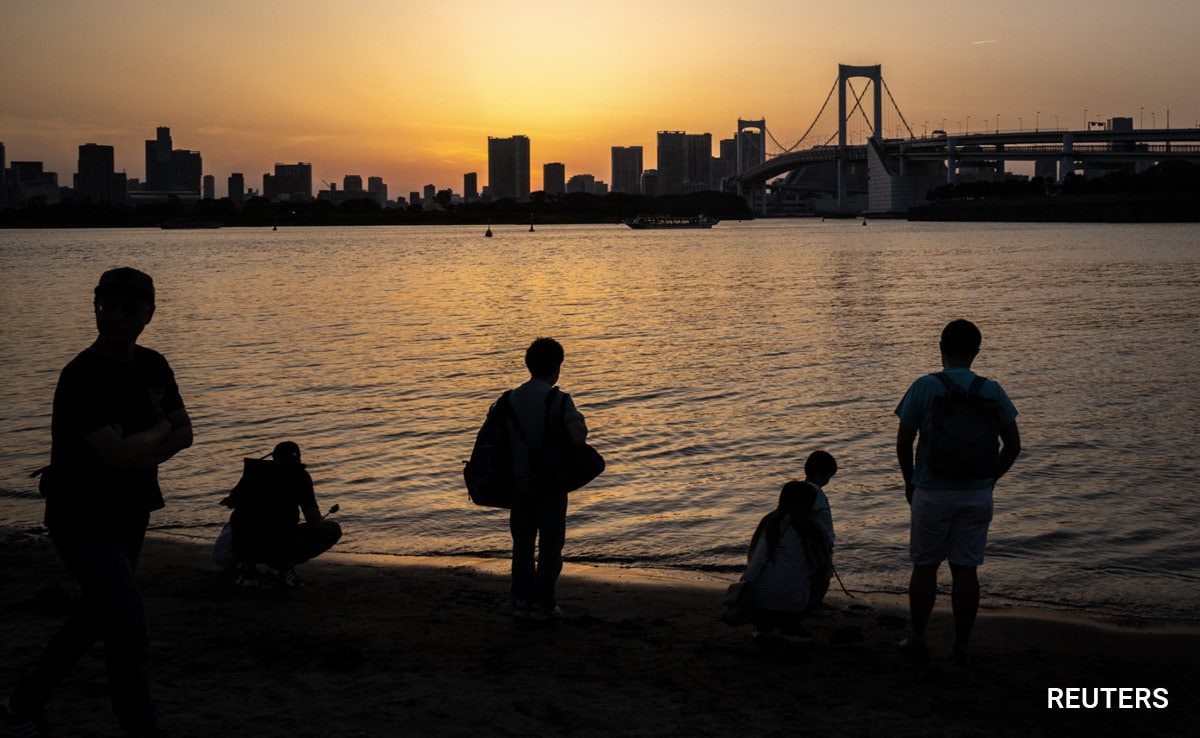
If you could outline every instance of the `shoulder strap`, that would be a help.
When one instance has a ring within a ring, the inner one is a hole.
[[[554,396],[560,392],[556,387],[552,387],[547,394],[545,402],[545,424],[543,432],[543,447],[548,446],[547,440],[550,433],[551,423],[551,412]],[[523,429],[515,412],[510,412],[509,416],[517,433],[525,447],[532,452],[535,448],[529,441]],[[501,398],[507,400],[509,392],[506,392]]]
[[[553,424],[552,410],[556,395],[563,394],[556,386],[551,388],[546,397],[545,402],[545,411],[543,433],[543,447],[550,446],[553,433]],[[565,409],[565,401],[563,405]]]
[[[931,375],[938,378],[944,386],[948,393],[962,392],[962,389],[955,383],[949,377],[945,372],[936,372]]]
[[[963,389],[953,382],[945,372],[938,372],[931,375],[938,378],[949,393],[959,392],[963,392]],[[976,374],[966,392],[970,396],[978,396],[984,383],[987,381],[987,378]]]

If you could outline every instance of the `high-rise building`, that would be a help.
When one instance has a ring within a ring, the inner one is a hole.
[[[368,194],[381,206],[386,206],[388,198],[388,189],[382,178],[377,176],[368,177]]]
[[[657,136],[657,166],[659,195],[683,194],[688,170],[687,143],[687,134],[681,131],[658,131]]]
[[[263,174],[263,196],[271,201],[298,199],[303,200],[312,200],[312,164],[300,162],[296,164],[287,164],[275,163],[275,175]]]
[[[736,139],[721,139],[718,144],[719,156],[713,163],[713,183],[715,189],[720,189],[723,181],[736,173],[737,154]]]
[[[79,146],[78,170],[74,178],[74,187],[76,199],[92,203],[117,206],[125,204],[126,185],[124,173],[118,174],[114,172],[114,147],[90,143]]]
[[[10,190],[9,197],[10,204],[21,205],[34,199],[48,205],[60,203],[60,194],[57,173],[44,171],[43,162],[37,161],[13,161],[7,171]]]
[[[172,141],[169,127],[161,126],[156,129],[156,139],[145,141],[145,163],[146,171],[144,188],[153,191],[167,191],[172,189],[173,180],[172,161]]]
[[[363,192],[363,181],[361,175],[356,175],[346,174],[343,179],[343,190],[348,193],[359,193]]]
[[[639,146],[632,146],[626,147],[614,146],[611,150],[611,170],[612,192],[621,193],[636,194],[640,192],[640,181],[643,168],[643,148]]]
[[[190,193],[199,196],[202,186],[202,159],[199,151],[173,150],[171,156],[172,181],[168,187],[169,190]]]
[[[6,152],[4,143],[0,141],[0,207],[6,206],[8,198],[7,192]]]
[[[229,177],[227,183],[227,194],[230,200],[235,204],[241,204],[245,198],[245,185],[243,173],[232,173]]]
[[[641,179],[641,193],[652,198],[664,193],[660,192],[659,172],[655,169],[648,169],[643,171]]]
[[[578,174],[570,177],[566,185],[567,193],[583,193],[592,194],[595,186],[595,179],[593,175],[589,174]]]
[[[690,192],[708,190],[712,188],[712,133],[686,134],[687,164],[687,171],[685,177],[685,189]]]
[[[565,185],[565,164],[558,162],[552,162],[543,164],[543,192],[547,195],[559,195],[563,194],[567,191]]]
[[[477,200],[479,196],[478,185],[478,176],[476,172],[464,173],[464,199],[469,202]]]
[[[528,200],[530,189],[530,139],[526,136],[519,135],[508,138],[500,138],[488,137],[488,156],[489,186],[493,200],[510,198],[520,201]]]
[[[158,127],[155,140],[145,140],[146,178],[142,190],[162,193],[166,192],[187,193],[196,196],[200,196],[202,185],[202,161],[200,151],[174,150],[169,127]]]
[[[215,177],[210,174],[208,175],[204,175],[202,181],[203,199],[211,200],[215,199]]]

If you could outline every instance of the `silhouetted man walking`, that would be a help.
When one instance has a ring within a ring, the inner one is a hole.
[[[51,464],[41,485],[46,498],[45,523],[64,565],[79,586],[83,596],[34,669],[2,706],[11,727],[19,734],[48,735],[44,706],[52,688],[97,641],[102,639],[113,709],[127,736],[156,735],[156,721],[147,678],[148,637],[143,602],[134,577],[151,511],[164,507],[156,466],[192,444],[192,427],[172,371],[164,356],[136,343],[155,312],[155,291],[151,276],[126,266],[103,273],[95,290],[94,309],[98,338],[61,371],[53,402]]]

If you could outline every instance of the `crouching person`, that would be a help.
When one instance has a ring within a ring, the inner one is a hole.
[[[243,476],[223,504],[234,509],[228,527],[232,540],[232,562],[239,586],[257,586],[259,574],[257,564],[266,564],[268,575],[290,588],[299,588],[302,584],[295,571],[295,567],[327,551],[340,539],[342,532],[338,523],[322,516],[316,501],[312,479],[301,460],[300,448],[296,443],[288,441],[277,444],[269,459],[246,459]],[[302,511],[305,522],[298,522]]]
[[[762,519],[752,538],[746,571],[742,579],[754,583],[754,623],[757,636],[773,635],[777,629],[784,641],[792,643],[808,643],[813,639],[803,624],[804,617],[819,605],[828,587],[831,552],[821,521],[821,512],[814,508],[818,494],[817,488],[806,482],[790,481],[782,487],[777,508]]]

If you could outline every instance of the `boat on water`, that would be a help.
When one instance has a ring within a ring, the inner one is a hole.
[[[720,221],[703,215],[693,216],[639,216],[623,221],[630,228],[639,229],[694,228],[710,228]]]

